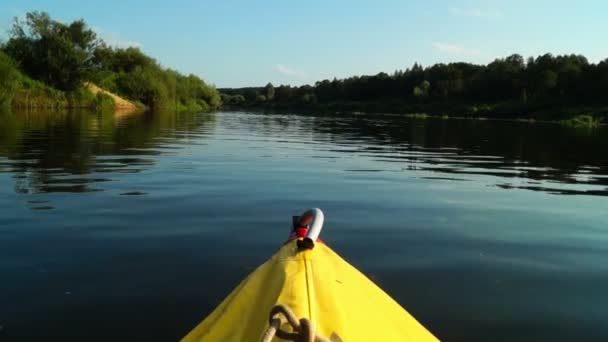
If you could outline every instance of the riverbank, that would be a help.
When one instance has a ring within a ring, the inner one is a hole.
[[[390,113],[403,114],[422,113],[429,116],[483,117],[487,118],[562,121],[579,124],[587,122],[594,125],[600,122],[608,122],[608,102],[605,95],[608,88],[608,60],[592,63],[583,55],[555,55],[547,54],[525,58],[516,54],[497,59],[487,64],[474,64],[465,62],[441,63],[425,66],[416,63],[405,70],[396,70],[391,74],[380,72],[374,75],[358,75],[340,79],[326,79],[298,86],[285,85],[275,86],[270,82],[264,86],[220,89],[225,104],[242,108],[263,108],[275,110],[300,110],[333,113]],[[592,120],[570,120],[582,115]]]
[[[84,108],[96,110],[124,109],[141,109],[212,112],[222,105],[217,89],[194,74],[185,75],[164,67],[156,60],[135,47],[119,48],[108,45],[81,19],[68,23],[54,20],[45,12],[27,12],[25,21],[15,20],[7,42],[0,44],[0,105],[23,109],[47,108],[62,109]]]
[[[336,115],[360,115],[381,113],[422,119],[427,118],[436,118],[447,119],[451,118],[464,119],[486,119],[509,120],[536,122],[556,122],[572,126],[583,127],[594,127],[608,123],[608,106],[600,105],[582,105],[562,103],[553,101],[542,101],[519,103],[514,101],[489,104],[443,102],[410,104],[402,102],[389,100],[381,102],[345,102],[311,103],[306,104],[298,103],[246,103],[238,105],[226,105],[224,109],[233,110],[282,111],[303,112],[313,112]]]
[[[141,103],[139,106],[134,103],[123,98],[115,94],[101,88],[94,84],[89,82],[85,82],[84,87],[93,94],[97,96],[101,95],[102,96],[106,96],[111,98],[113,103],[114,109],[121,112],[128,111],[134,111],[142,108]]]
[[[215,103],[211,106],[202,100],[196,99],[181,101],[171,101],[171,105],[167,104],[162,106],[150,104],[145,104],[137,100],[132,100],[101,87],[90,81],[85,81],[73,90],[63,91],[46,84],[41,81],[33,79],[22,72],[14,61],[0,50],[0,107],[8,107],[18,110],[55,109],[86,109],[96,111],[130,112],[151,109],[169,109],[179,111],[209,111],[217,109],[219,105]],[[145,81],[141,80],[143,89]]]

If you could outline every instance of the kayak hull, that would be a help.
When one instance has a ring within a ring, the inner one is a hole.
[[[318,333],[324,336],[338,335],[344,342],[363,341],[438,341],[435,337],[395,301],[364,275],[343,259],[324,243],[317,243],[313,249],[307,250],[298,249],[296,240],[291,240],[284,245],[268,260],[241,282],[217,308],[181,341],[259,341],[268,327],[268,313],[277,304],[284,304],[290,307],[298,318],[309,318]]]

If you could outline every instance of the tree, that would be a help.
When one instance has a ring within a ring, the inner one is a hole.
[[[302,95],[301,100],[300,98],[301,103],[308,105],[309,104],[313,104],[317,102],[316,96],[312,93],[306,93]]]
[[[265,87],[264,89],[264,93],[266,98],[266,100],[271,101],[274,99],[275,93],[275,89],[272,83],[268,83]]]
[[[557,84],[557,80],[558,76],[554,71],[550,70],[545,70],[541,72],[539,82],[539,89],[541,93],[546,93],[555,88]]]
[[[223,93],[222,92],[221,97],[222,102],[226,105],[241,105],[245,103],[246,101],[245,97],[241,95],[231,95]]]
[[[27,74],[61,90],[74,90],[80,86],[90,70],[94,50],[98,43],[96,35],[86,24],[82,19],[74,21],[68,25],[51,19],[47,12],[27,12],[25,22],[21,22],[18,18],[14,19],[13,27],[10,32],[9,39],[5,47],[5,52],[17,61]]]
[[[257,89],[253,88],[246,88],[243,94],[243,95],[246,99],[247,102],[253,103],[257,100],[259,93]]]
[[[157,62],[152,58],[144,54],[138,47],[116,48],[109,47],[104,44],[100,44],[94,51],[93,60],[95,66],[101,69],[109,69],[115,72],[130,72],[139,66],[142,67],[152,67],[157,65]]]
[[[162,77],[161,71],[154,68],[137,66],[131,73],[123,73],[117,80],[117,85],[121,93],[127,94],[130,99],[138,101],[152,108],[162,108],[168,106],[171,101],[170,93]]]
[[[267,99],[265,95],[259,94],[256,98],[256,102],[262,103],[267,101]]]
[[[416,64],[404,71],[397,70],[391,75],[384,73],[349,77],[344,79],[320,80],[313,85],[294,87],[282,85],[277,88],[272,101],[273,105],[294,106],[300,105],[304,107],[316,103],[322,104],[321,108],[353,110],[382,110],[403,112],[421,109],[436,112],[453,109],[457,113],[464,108],[480,107],[485,114],[500,116],[514,116],[537,111],[536,107],[561,103],[568,105],[587,103],[597,105],[604,99],[608,89],[608,59],[597,64],[590,64],[585,57],[578,55],[566,55],[556,56],[545,54],[525,60],[521,55],[515,54],[503,58],[499,58],[486,65],[463,63],[437,64],[427,67]],[[270,101],[267,91],[268,86],[223,90],[232,96],[240,94],[247,98],[247,104],[254,104],[258,94],[263,94]]]
[[[280,86],[276,88],[274,100],[276,101],[285,102],[283,103],[289,102],[293,100],[293,94],[294,92],[292,87],[287,85],[280,85]]]
[[[420,85],[414,87],[413,92],[414,96],[418,98],[424,98],[428,96],[428,94],[430,87],[430,82],[426,80],[425,80],[420,83]]]

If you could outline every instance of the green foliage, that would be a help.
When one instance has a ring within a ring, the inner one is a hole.
[[[94,69],[91,78],[95,83],[108,90],[119,94],[131,100],[142,103],[149,107],[158,109],[165,108],[173,108],[177,110],[202,111],[209,111],[220,107],[222,102],[219,92],[214,87],[207,84],[201,79],[194,75],[185,76],[171,69],[164,69],[153,59],[142,53],[138,48],[130,47],[125,49],[108,47],[103,44],[96,50],[93,61]]]
[[[601,123],[600,119],[594,117],[594,116],[587,114],[582,114],[574,117],[570,119],[562,120],[561,119],[560,123],[568,126],[580,128],[593,128],[598,127]]]
[[[230,95],[222,93],[221,96],[221,100],[224,105],[234,105],[238,106],[243,105],[245,104],[246,100],[244,96],[239,94],[235,95]]]
[[[41,82],[33,80],[27,77],[23,77],[19,88],[15,92],[11,102],[11,106],[18,108],[64,108],[68,107],[68,101],[65,93],[50,87]]]
[[[276,86],[273,98],[267,96],[268,86],[220,90],[231,100],[234,96],[241,95],[247,100],[240,105],[265,106],[276,108],[318,108],[330,111],[378,111],[398,113],[427,112],[431,115],[437,116],[446,113],[452,116],[479,116],[501,118],[535,118],[546,120],[557,120],[580,113],[582,109],[599,115],[608,103],[608,59],[596,64],[589,63],[585,57],[578,55],[567,55],[555,56],[547,54],[525,60],[521,55],[516,54],[503,58],[499,58],[486,65],[463,63],[436,64],[426,67],[416,64],[405,70],[397,70],[393,74],[379,73],[375,75],[355,76],[349,78],[317,81],[314,85],[295,87],[284,85]],[[267,101],[262,104],[255,101],[258,94],[266,95]]]
[[[108,95],[101,92],[97,94],[95,100],[95,109],[99,111],[110,111],[114,110],[115,103],[113,99],[113,98]]]
[[[414,96],[418,98],[424,98],[428,96],[430,87],[430,82],[429,82],[425,80],[420,83],[420,85],[414,87],[413,92]]]
[[[61,91],[51,87],[42,82],[30,78],[20,73],[17,69],[16,65],[7,55],[0,51],[0,105],[10,105],[17,108],[65,108],[69,107],[73,108],[78,107],[95,108],[102,104],[107,108],[107,98],[100,103],[100,99],[82,87],[79,87],[74,90],[67,92]],[[112,105],[114,101],[110,98]]]
[[[266,96],[261,94],[258,94],[256,98],[256,102],[261,103],[266,102],[267,100]]]
[[[203,100],[199,99],[194,100],[193,98],[185,103],[178,102],[176,109],[179,112],[207,112],[211,110],[211,109],[207,103]]]
[[[416,119],[426,119],[430,116],[426,113],[409,113],[411,114],[406,114],[405,116]]]
[[[117,48],[113,48],[102,42],[93,52],[92,62],[94,67],[99,70],[111,70],[115,72],[119,72],[128,73],[139,67],[149,68],[157,66],[157,62],[152,58],[146,55],[137,47]]]
[[[467,109],[465,114],[468,116],[474,116],[478,117],[483,115],[487,115],[491,110],[490,106],[486,104],[482,104],[480,105],[475,105],[471,106]]]
[[[259,91],[259,90],[252,88],[245,88],[243,95],[248,103],[255,103],[258,96],[260,92]]]
[[[85,107],[90,108],[96,106],[97,99],[96,95],[92,93],[83,87],[81,86],[70,92],[66,92],[66,96],[68,107],[74,108],[81,107]]]
[[[19,80],[21,76],[16,67],[16,65],[12,59],[0,50],[0,106],[4,106],[10,103],[14,94],[17,89],[19,85]]]
[[[273,85],[271,84],[273,83],[269,83],[265,86],[264,90],[265,98],[270,101],[274,99],[275,94],[275,90]]]
[[[301,97],[300,102],[303,104],[308,105],[312,104],[317,103],[317,99],[314,93],[306,93]]]
[[[81,87],[69,92],[64,92],[48,86],[41,82],[33,80],[23,76],[20,86],[15,92],[11,103],[13,107],[18,108],[76,108],[107,109],[114,106],[114,102],[112,98],[106,95],[100,94],[95,95],[83,87]]]
[[[52,19],[46,12],[28,12],[25,21],[15,19],[8,41],[2,48],[8,56],[0,54],[0,103],[12,101],[13,105],[27,107],[39,106],[107,108],[111,102],[104,96],[95,96],[81,86],[86,81],[90,81],[107,90],[129,99],[137,104],[157,109],[165,108],[183,110],[209,111],[221,107],[222,101],[216,88],[194,75],[185,76],[175,71],[161,67],[159,63],[136,47],[116,48],[107,45],[90,29],[82,19],[66,24]],[[16,65],[20,68],[24,75],[17,72]]]
[[[120,73],[116,81],[118,93],[126,95],[130,99],[142,102],[147,106],[158,109],[166,107],[170,105],[169,91],[163,81],[158,69],[138,66],[128,73]]]
[[[90,61],[98,41],[95,33],[87,27],[83,20],[77,20],[69,24],[65,24],[51,19],[47,12],[28,12],[24,23],[15,18],[10,34],[10,38],[4,48],[5,52],[17,61],[21,66],[26,74],[36,79],[44,82],[60,90],[69,91],[77,89],[85,79],[90,69]]]

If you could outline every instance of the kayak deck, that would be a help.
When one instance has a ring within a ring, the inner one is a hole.
[[[324,336],[338,335],[344,342],[363,341],[438,341],[435,337],[394,300],[364,275],[343,259],[324,243],[317,243],[313,249],[299,249],[295,239],[286,243],[268,260],[241,282],[217,308],[185,337],[181,341],[259,341],[268,327],[268,313],[277,304],[284,304],[290,307],[298,318],[309,318],[318,333]]]

